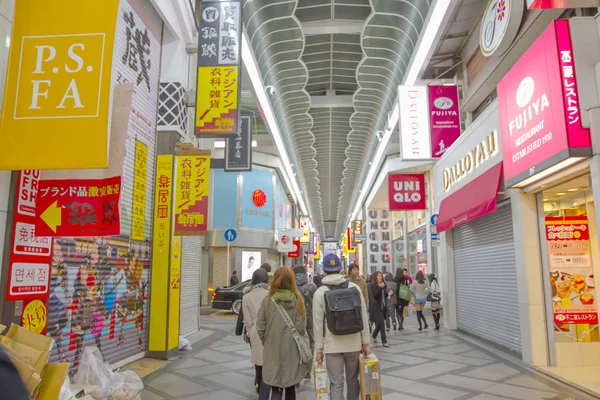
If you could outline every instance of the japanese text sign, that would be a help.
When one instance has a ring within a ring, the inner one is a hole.
[[[119,203],[121,191],[121,176],[104,179],[56,180],[40,180],[36,211],[36,228],[39,234],[47,236],[111,236],[120,234],[120,224]]]
[[[47,330],[48,312],[48,299],[36,300],[31,300],[24,303],[21,320],[21,324],[25,329],[38,334],[45,335]]]
[[[429,92],[429,107],[431,136],[432,158],[440,158],[445,152],[459,137],[461,133],[461,123],[458,96],[458,86],[450,85],[443,86],[428,86]]]
[[[595,285],[588,220],[586,215],[578,216],[554,217],[549,216],[545,217],[546,235],[548,250],[551,289],[554,314],[554,321],[555,325],[570,324],[598,324],[598,317]]]
[[[171,221],[173,202],[173,171],[174,157],[171,155],[158,155],[157,160],[155,189],[154,216],[153,253],[153,261],[156,257],[158,251],[161,256],[166,252],[166,258],[162,260],[168,265],[170,240],[171,236]]]
[[[400,210],[426,210],[425,180],[423,174],[390,174],[388,177],[388,192],[389,210],[393,211]]]
[[[192,236],[205,235],[208,228],[208,208],[210,172],[210,155],[181,155],[177,156],[176,179],[174,209],[175,207],[175,227],[174,234],[177,236]]]
[[[135,159],[133,183],[132,216],[132,232],[131,239],[141,241],[143,241],[145,237],[145,214],[146,208],[147,178],[148,146],[136,139],[135,144]]]
[[[587,156],[591,154],[591,142],[589,130],[582,127],[569,27],[569,20],[557,20],[552,23],[521,58],[498,85],[498,95],[506,186],[510,187],[572,156]]]
[[[242,6],[240,1],[202,1],[200,5],[200,25],[198,51],[197,95],[196,110],[195,134],[199,136],[213,136],[237,134],[239,127],[238,119],[239,115],[238,101],[241,87],[240,82],[241,16]]]
[[[19,173],[19,181],[17,193],[17,207],[14,217],[9,267],[9,279],[6,299],[10,301],[33,299],[43,299],[48,297],[49,293],[51,261],[52,237],[39,237],[35,227],[36,198],[38,197],[40,170],[26,170]]]
[[[26,168],[49,169],[106,168],[108,160],[108,139],[112,84],[111,76],[119,0],[106,0],[91,3],[78,0],[30,0],[15,2],[15,8],[2,116],[0,122],[0,169],[21,170]]]
[[[224,170],[229,172],[244,171],[252,171],[252,119],[248,116],[244,116],[240,118],[240,129],[236,135],[233,135],[226,138],[225,157],[225,166]]]

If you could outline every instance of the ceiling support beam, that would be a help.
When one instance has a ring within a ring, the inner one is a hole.
[[[311,108],[332,108],[353,107],[353,95],[335,95],[335,91],[327,91],[326,96],[311,96]]]
[[[355,21],[333,20],[327,21],[318,21],[302,23],[302,29],[305,35],[330,34],[361,34],[364,26],[365,21]]]

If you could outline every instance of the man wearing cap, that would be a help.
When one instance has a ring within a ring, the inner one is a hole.
[[[326,364],[328,376],[331,382],[330,389],[330,400],[344,400],[344,374],[346,379],[348,400],[358,400],[360,396],[359,369],[359,359],[361,352],[366,355],[370,354],[369,344],[370,340],[367,310],[364,296],[359,286],[348,281],[348,288],[354,287],[358,289],[361,299],[361,315],[363,323],[363,330],[359,333],[348,335],[333,335],[326,325],[325,311],[325,292],[329,290],[329,286],[340,286],[346,282],[346,278],[340,274],[342,267],[340,259],[334,254],[328,254],[323,261],[323,268],[326,276],[322,279],[322,285],[316,292],[313,299],[313,326],[315,346],[317,354],[317,362],[322,363],[325,355],[327,357]]]

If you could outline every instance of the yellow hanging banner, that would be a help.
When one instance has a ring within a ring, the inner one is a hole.
[[[4,101],[0,125],[0,170],[44,169],[106,168],[108,161],[108,144],[112,89],[111,78],[116,27],[120,0],[85,1],[77,0],[28,0],[15,2],[15,8],[4,95]]]

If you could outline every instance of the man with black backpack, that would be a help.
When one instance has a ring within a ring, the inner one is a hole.
[[[330,388],[330,400],[344,400],[344,375],[346,380],[348,400],[358,400],[360,396],[359,369],[359,359],[361,352],[365,355],[370,355],[369,345],[370,341],[367,311],[364,297],[359,287],[340,274],[342,267],[340,259],[335,254],[328,254],[323,261],[323,268],[326,276],[322,279],[322,285],[316,292],[313,299],[313,326],[315,345],[317,356],[317,362],[322,363],[325,355],[327,359],[327,372],[331,383]]]

